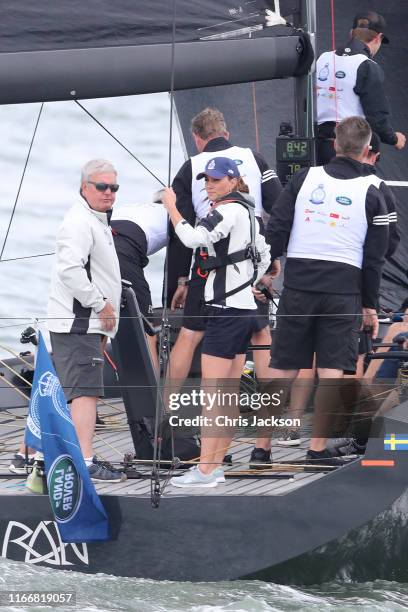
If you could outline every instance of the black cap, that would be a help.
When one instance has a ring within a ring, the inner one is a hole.
[[[377,133],[373,132],[372,131],[372,135],[369,147],[370,153],[380,153],[381,145],[381,141]]]
[[[389,40],[385,33],[386,27],[386,22],[384,18],[379,14],[373,11],[368,11],[359,13],[355,17],[353,23],[353,29],[358,28],[363,28],[375,31],[383,35],[382,42],[388,45]]]

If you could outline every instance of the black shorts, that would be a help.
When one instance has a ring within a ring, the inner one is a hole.
[[[209,307],[205,305],[204,299],[206,279],[204,279],[197,274],[197,265],[195,261],[188,287],[187,297],[185,303],[183,321],[182,325],[187,329],[194,331],[204,331],[206,328],[206,323],[209,312]],[[253,320],[253,333],[263,329],[269,325],[269,303],[263,303],[256,300],[257,311],[251,311],[254,313]]]
[[[270,366],[279,369],[308,369],[312,368],[314,352],[316,355],[316,364],[318,368],[328,368],[342,370],[351,373],[355,371],[358,354],[359,329],[361,322],[361,295],[326,294],[294,290],[285,287],[280,298],[277,314],[277,326],[273,336],[273,346]]]
[[[209,306],[208,309],[209,313],[202,346],[202,354],[210,355],[227,359],[233,359],[237,355],[246,353],[254,328],[256,314],[256,310],[229,308],[220,308]]]
[[[269,301],[265,303],[255,300],[257,307],[257,311],[254,311],[254,324],[253,333],[260,331],[266,327],[270,328],[269,327]]]
[[[68,403],[75,398],[84,396],[99,397],[104,395],[103,380],[104,358],[102,346],[101,334],[79,334],[50,332],[51,343],[55,368]]]
[[[147,249],[147,243],[145,234],[135,223],[128,221],[113,221],[112,226],[116,231],[121,233],[114,234],[114,242],[120,266],[121,278],[130,282],[135,293],[140,310],[144,317],[153,324],[152,313],[152,302],[150,288],[145,278],[143,269],[149,261],[146,255]],[[144,322],[145,331],[150,335],[154,335],[147,324]],[[129,235],[125,234],[127,230]]]

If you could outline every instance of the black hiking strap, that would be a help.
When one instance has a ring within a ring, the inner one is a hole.
[[[237,293],[247,287],[252,285],[254,281],[254,279],[252,278],[241,285],[229,291],[221,296],[221,298],[213,299],[207,302],[205,302],[205,305],[211,305],[221,300],[225,300],[226,298],[231,296]]]
[[[251,258],[247,248],[246,248],[224,256],[208,256],[202,259],[200,266],[201,270],[209,271],[223,267],[243,261]]]
[[[202,269],[207,271],[207,266],[211,266],[211,264],[218,263],[220,264],[210,268],[211,269],[216,269],[228,265],[232,265],[238,262],[250,259],[252,262],[254,269],[252,278],[241,285],[229,291],[224,294],[204,303],[207,305],[211,305],[227,298],[241,291],[249,286],[252,286],[256,279],[258,274],[258,264],[260,260],[260,255],[256,249],[255,240],[256,233],[255,224],[255,210],[246,205],[241,201],[236,202],[242,205],[247,211],[249,215],[250,225],[250,233],[251,241],[249,245],[244,249],[223,257],[206,257],[203,261]],[[227,262],[229,257],[232,261]],[[233,202],[236,200],[229,200]]]
[[[254,272],[252,278],[247,281],[239,286],[227,292],[220,297],[215,298],[205,303],[207,305],[211,305],[215,303],[225,299],[241,291],[249,286],[252,286],[257,277],[258,271],[258,264],[260,257],[256,249],[254,253],[251,245],[249,245],[246,250],[250,255],[245,259],[251,259],[254,266]]]

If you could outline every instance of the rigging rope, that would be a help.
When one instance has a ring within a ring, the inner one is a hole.
[[[331,90],[335,91],[334,92],[335,109],[336,125],[337,125],[339,121],[338,112],[337,86],[336,73],[336,52],[335,54],[336,48],[335,23],[334,6],[334,0],[331,0],[331,18],[332,40],[333,64],[333,86],[329,88],[329,92]]]
[[[165,183],[155,174],[134,154],[111,132],[85,107],[77,100],[73,101],[91,118],[109,135],[136,161],[154,178],[165,188]]]
[[[252,96],[253,106],[254,122],[255,136],[256,146],[256,150],[259,154],[260,150],[260,142],[259,135],[258,120],[257,111],[256,90],[256,85],[254,81],[252,84]]]
[[[42,254],[34,255],[19,257],[4,259],[0,259],[0,263],[15,261],[30,259],[31,259],[48,256],[55,255],[55,252],[49,252],[51,253],[46,253]]]
[[[164,399],[164,392],[167,374],[169,343],[169,337],[170,327],[168,317],[168,305],[167,301],[168,285],[168,247],[167,245],[164,272],[164,281],[163,285],[164,303],[162,318],[162,326],[159,341],[159,348],[158,355],[160,372],[156,392],[155,418],[153,448],[153,460],[151,476],[151,504],[156,509],[159,505],[161,495],[169,480],[173,465],[170,467],[168,476],[162,487],[160,481],[161,437],[159,437],[159,428],[164,407],[163,403]],[[168,168],[168,185],[170,185],[171,177],[173,114],[174,98],[175,58],[176,14],[176,0],[173,0],[172,39],[170,93],[170,110]],[[171,427],[171,435],[172,455],[174,458],[174,447],[173,430]],[[169,216],[167,222],[169,231],[170,220]]]
[[[40,107],[33,134],[31,140],[27,156],[25,162],[19,185],[16,197],[5,236],[0,254],[0,262],[2,259],[3,255],[9,234],[11,226],[13,220],[20,194],[25,175],[32,149],[37,130],[44,106],[43,102]]]

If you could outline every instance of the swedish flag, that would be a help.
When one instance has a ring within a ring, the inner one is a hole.
[[[388,434],[384,439],[384,450],[392,450],[390,451],[399,450],[404,450],[408,451],[408,434]]]

